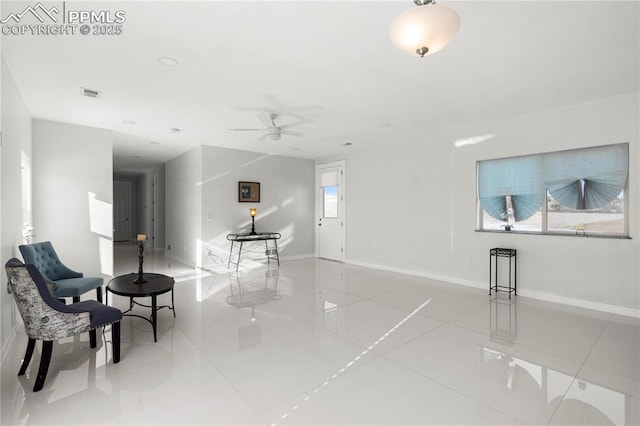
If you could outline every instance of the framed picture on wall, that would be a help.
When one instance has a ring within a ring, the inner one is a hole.
[[[244,182],[240,181],[238,184],[238,202],[247,202],[260,203],[260,182]]]

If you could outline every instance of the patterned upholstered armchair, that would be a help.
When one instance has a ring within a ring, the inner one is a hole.
[[[85,332],[90,332],[90,347],[95,349],[97,341],[96,329],[112,323],[113,362],[118,363],[120,359],[120,321],[122,317],[121,311],[98,302],[91,300],[65,305],[53,297],[49,291],[42,275],[34,265],[24,264],[18,259],[13,258],[6,263],[5,268],[8,276],[10,288],[24,322],[25,331],[29,339],[25,356],[18,375],[24,375],[30,362],[34,349],[36,340],[43,340],[42,353],[39,369],[33,390],[36,392],[42,389],[47,375],[53,347],[53,341]]]
[[[91,290],[96,289],[97,297],[98,302],[102,302],[102,289],[103,279],[99,277],[84,277],[82,273],[73,271],[61,262],[50,241],[45,242],[23,245],[18,246],[26,264],[33,264],[42,274],[47,281],[47,284],[55,297],[62,300],[68,297],[72,297],[74,303],[79,302],[82,294]]]

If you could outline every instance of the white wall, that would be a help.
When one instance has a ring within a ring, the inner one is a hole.
[[[113,272],[113,215],[112,211],[113,193],[112,134],[107,130],[41,120],[33,120],[33,173],[34,223],[37,235],[36,241],[51,241],[62,261],[71,268],[88,275],[109,277]]]
[[[426,129],[421,135],[406,135],[374,150],[352,150],[347,157],[347,262],[401,271],[484,288],[488,287],[488,252],[491,247],[510,247],[518,250],[518,294],[634,314],[640,309],[639,190],[638,131],[639,125],[638,92],[493,123],[471,123],[452,129]],[[630,142],[629,206],[631,239],[601,239],[476,232],[476,161],[480,160],[617,143]],[[494,138],[480,144],[454,148],[455,140],[494,133]]]
[[[165,234],[166,230],[165,221],[166,204],[165,199],[166,193],[165,170],[165,166],[163,165],[154,170],[155,179],[156,209],[155,225],[156,231],[155,235],[154,248],[157,250],[165,250]]]
[[[196,242],[200,238],[201,228],[201,188],[199,184],[201,180],[202,154],[202,147],[198,147],[183,154],[167,162],[165,166],[166,174],[166,228],[165,232],[166,238],[165,255],[190,265],[195,265],[196,253]]]
[[[312,161],[301,159],[206,146],[202,146],[167,163],[166,168],[166,178],[167,244],[171,244],[175,256],[192,264],[203,266],[227,261],[229,243],[226,239],[227,233],[250,230],[249,207],[258,208],[255,225],[258,232],[265,231],[281,232],[283,238],[278,242],[280,256],[286,258],[310,256],[314,254],[314,203],[314,166]],[[261,203],[238,203],[238,181],[261,182]],[[186,241],[180,241],[175,227],[186,228],[189,236]],[[198,206],[193,198],[185,201],[185,197],[199,197],[202,203]],[[206,256],[211,250],[219,258]],[[199,177],[194,176],[194,170],[202,170]]]
[[[2,105],[0,128],[2,135],[2,143],[0,151],[1,166],[0,170],[1,196],[0,213],[1,221],[0,234],[2,267],[7,260],[13,257],[21,258],[17,246],[22,243],[22,185],[21,158],[23,150],[29,157],[31,153],[31,119],[9,70],[2,57],[1,66],[2,86],[1,107]],[[17,315],[13,296],[6,293],[6,275],[3,270],[0,274],[0,345],[2,359],[6,354],[14,334],[17,321]]]

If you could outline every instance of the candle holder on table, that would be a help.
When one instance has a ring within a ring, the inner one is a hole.
[[[257,213],[257,208],[250,208],[250,215],[252,219],[252,226],[251,230],[250,235],[255,235],[257,234],[255,230],[255,217]]]
[[[132,283],[139,284],[146,283],[147,281],[143,275],[143,268],[144,254],[143,256],[144,248],[143,244],[147,238],[145,234],[137,234],[137,238],[139,249],[139,257],[138,255],[139,262],[138,277]]]

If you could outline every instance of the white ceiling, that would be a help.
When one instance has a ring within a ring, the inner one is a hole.
[[[639,90],[639,1],[439,1],[461,15],[462,28],[453,42],[442,51],[422,59],[406,55],[393,47],[388,36],[389,23],[395,16],[414,5],[410,0],[390,1],[174,2],[162,1],[130,2],[67,2],[66,8],[127,12],[122,36],[2,36],[2,52],[32,117],[110,129],[115,132],[114,163],[115,172],[132,172],[163,162],[201,144],[313,159],[339,154],[348,149],[364,150],[426,136],[433,126],[461,125],[490,121]],[[261,132],[231,132],[230,128],[263,128],[255,114],[260,111],[279,113],[278,125],[309,118],[309,122],[293,127],[305,137],[283,136],[280,141],[257,141]],[[2,2],[2,15],[19,10],[32,3]],[[157,58],[167,56],[179,60],[177,68],[161,65]],[[97,100],[82,96],[82,87],[101,91]]]

